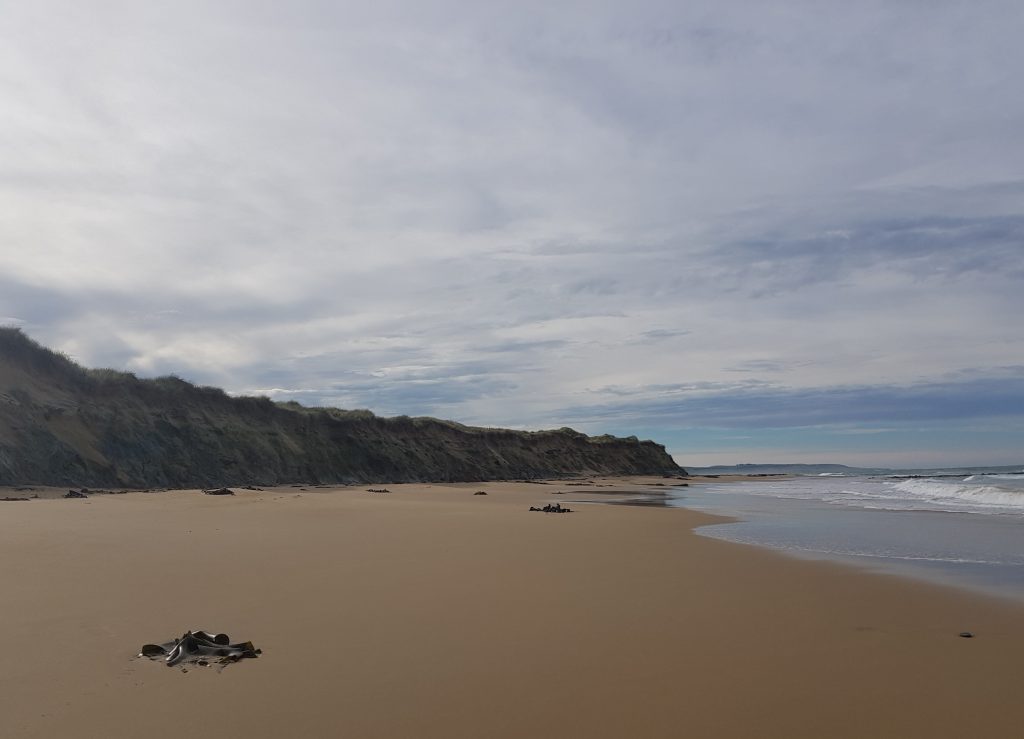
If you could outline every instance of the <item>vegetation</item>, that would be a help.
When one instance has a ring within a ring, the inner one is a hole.
[[[101,486],[206,486],[300,482],[378,482],[513,479],[585,474],[657,474],[682,472],[660,445],[634,438],[589,437],[569,429],[534,432],[472,427],[433,418],[379,417],[369,411],[305,407],[293,402],[276,403],[265,397],[232,397],[219,388],[196,386],[174,375],[143,380],[130,373],[110,369],[86,370],[63,355],[37,344],[18,329],[0,328],[0,484],[71,484]]]

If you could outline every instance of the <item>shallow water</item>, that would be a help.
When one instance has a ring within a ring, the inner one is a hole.
[[[703,485],[674,489],[668,504],[736,517],[740,521],[698,528],[701,535],[780,550],[802,557],[839,560],[877,571],[930,580],[1024,601],[1024,475],[974,475],[923,477],[848,477],[826,476]]]

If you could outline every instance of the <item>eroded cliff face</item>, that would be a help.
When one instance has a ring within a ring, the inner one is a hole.
[[[198,387],[174,377],[140,380],[127,373],[85,369],[36,344],[17,329],[0,329],[0,484],[34,484],[139,487],[172,487],[306,482],[463,481],[552,477],[586,474],[685,474],[659,444],[634,438],[589,437],[569,429],[529,432],[470,427],[432,418],[380,418],[367,411],[344,411],[275,403],[265,398],[231,398],[219,389]]]

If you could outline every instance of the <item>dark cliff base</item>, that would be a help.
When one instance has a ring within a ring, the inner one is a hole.
[[[0,329],[0,484],[82,485],[106,487],[178,487],[302,482],[469,481],[588,475],[685,474],[659,444],[634,438],[589,437],[569,429],[533,432],[470,427],[433,418],[380,418],[367,411],[308,408],[293,403],[277,404],[265,398],[230,397],[220,389],[196,386],[172,376],[143,381],[130,374],[108,370],[88,370],[40,346],[16,329]]]

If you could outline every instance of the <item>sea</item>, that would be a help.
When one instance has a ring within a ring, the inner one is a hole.
[[[772,467],[770,472],[754,472],[746,465],[730,472],[764,475],[740,482],[714,483],[672,488],[666,500],[667,504],[733,517],[735,522],[699,527],[699,535],[779,550],[800,557],[835,560],[883,573],[932,581],[1024,602],[1024,465],[1007,467],[912,470],[876,470],[799,467]],[[715,468],[717,474],[730,474],[727,469]]]

